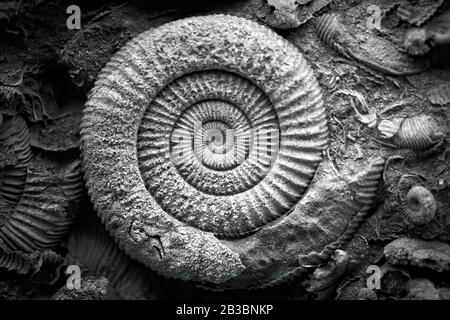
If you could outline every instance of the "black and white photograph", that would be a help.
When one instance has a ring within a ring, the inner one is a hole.
[[[7,301],[62,300],[116,300],[172,301],[161,315],[201,319],[216,315],[267,318],[285,308],[298,310],[314,301],[333,301],[333,306],[371,300],[394,305],[414,300],[450,300],[450,0],[227,0],[221,1],[141,0],[0,0],[0,306]],[[313,303],[316,309],[326,309],[325,304]]]

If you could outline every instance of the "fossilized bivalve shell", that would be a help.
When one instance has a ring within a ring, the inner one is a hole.
[[[345,183],[333,175],[330,164],[324,165],[314,188],[309,186],[322,157],[322,152],[327,142],[327,124],[320,90],[311,70],[298,50],[286,40],[259,24],[237,17],[215,15],[179,20],[141,34],[122,48],[104,68],[91,92],[82,118],[81,137],[86,184],[99,216],[107,229],[127,254],[166,276],[229,287],[246,287],[274,283],[289,276],[299,266],[297,256],[315,250],[319,251],[342,234],[358,210]]]
[[[404,201],[404,210],[407,218],[412,222],[419,225],[428,223],[435,217],[436,211],[436,202],[434,197],[432,193],[427,189],[421,186],[415,186],[409,190]]]
[[[325,14],[316,19],[316,31],[319,38],[335,50],[346,57],[388,75],[402,76],[424,72],[429,67],[429,63],[422,59],[415,59],[399,51],[391,42],[379,37],[368,34],[363,37],[349,31],[347,27],[341,23],[337,14]]]

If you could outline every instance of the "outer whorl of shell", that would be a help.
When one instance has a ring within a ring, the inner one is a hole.
[[[13,271],[19,274],[27,274],[34,269],[33,267],[36,261],[37,253],[29,254],[24,253],[10,250],[0,241],[0,267],[9,271]]]
[[[291,44],[265,27],[241,18],[218,15],[179,20],[144,33],[133,40],[115,55],[100,74],[85,109],[81,129],[85,177],[91,197],[103,222],[125,251],[138,260],[166,275],[200,281],[222,282],[239,274],[244,269],[239,256],[211,233],[225,237],[244,236],[287,214],[300,199],[307,188],[322,157],[322,151],[327,142],[327,126],[321,92],[311,70],[298,50]],[[201,137],[228,130],[235,133],[233,145],[213,139],[205,143]],[[228,152],[235,152],[238,163],[229,162]],[[201,129],[197,131],[196,119],[203,123]]]
[[[413,3],[409,3],[408,1],[403,1],[397,9],[397,14],[400,19],[409,23],[416,26],[420,26],[423,24],[436,13],[437,9],[444,3],[444,0],[425,0],[423,1],[417,1]]]
[[[5,121],[0,129],[0,144],[6,148],[6,153],[11,155],[11,159],[7,159],[5,162],[6,166],[0,169],[0,199],[11,204],[17,204],[22,194],[25,183],[27,170],[27,166],[32,156],[30,146],[30,139],[29,130],[25,122],[21,117],[17,116]]]
[[[120,297],[134,299],[143,297],[151,290],[150,277],[151,271],[130,258],[122,251],[119,248],[112,238],[103,230],[96,228],[76,228],[71,231],[68,240],[68,253],[66,257],[68,264],[76,264],[83,268],[89,275],[102,276],[106,277],[109,281],[109,283],[120,296]]]
[[[325,14],[316,19],[316,30],[317,34],[321,40],[338,52],[348,58],[351,57],[349,52],[346,46],[345,40],[351,41],[351,37],[348,37],[348,32],[343,25],[339,22],[337,14]]]
[[[45,169],[40,168],[28,167],[26,184],[22,195],[17,205],[8,212],[6,218],[0,228],[0,240],[3,241],[7,248],[13,251],[22,251],[27,253],[31,253],[38,250],[50,249],[56,246],[64,239],[68,232],[74,218],[69,211],[71,205],[70,201],[75,199],[75,194],[70,186],[74,184],[74,175],[73,171],[77,172],[78,178],[77,184],[81,183],[82,179],[78,165],[78,171],[75,166],[69,169],[63,174],[51,173]]]
[[[317,34],[323,41],[341,54],[348,58],[352,59],[380,72],[391,75],[401,76],[419,73],[425,71],[430,65],[424,60],[414,59],[399,51],[391,42],[379,37],[368,34],[361,40],[355,34],[351,32],[340,22],[338,14],[325,14],[316,19],[316,30]]]
[[[415,186],[409,190],[404,201],[404,211],[408,219],[412,222],[419,225],[428,223],[435,217],[436,211],[436,202],[434,197],[432,193],[427,189],[423,187],[419,186]]]
[[[444,134],[438,123],[431,117],[426,115],[414,116],[416,117],[405,118],[402,122],[397,133],[393,138],[393,141],[398,147],[419,151],[427,149],[439,142],[444,138]]]
[[[85,193],[84,182],[81,175],[82,164],[80,160],[76,158],[76,160],[68,164],[58,175],[59,185],[68,201],[79,202],[83,198]]]

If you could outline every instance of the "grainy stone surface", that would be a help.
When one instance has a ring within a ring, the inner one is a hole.
[[[408,291],[407,299],[412,300],[440,300],[440,292],[431,281],[423,278],[414,279],[409,281],[407,285]]]
[[[406,238],[399,238],[387,245],[384,249],[384,254],[386,258],[391,264],[398,265],[415,266],[429,269],[438,272],[450,271],[450,245],[436,241],[428,241]]]
[[[81,279],[81,284],[79,289],[75,288],[68,289],[67,285],[58,290],[52,298],[54,300],[106,300],[108,292],[107,288],[108,286],[108,280],[103,277],[92,277],[88,276]]]

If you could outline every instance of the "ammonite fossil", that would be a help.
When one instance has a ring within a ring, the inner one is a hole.
[[[404,201],[404,211],[407,218],[412,222],[416,224],[426,224],[430,222],[435,216],[436,212],[436,201],[432,193],[427,189],[421,186],[415,186],[409,190]]]
[[[425,150],[435,145],[444,139],[445,134],[437,121],[430,116],[426,115],[421,115],[405,118],[398,118],[391,120],[385,120],[381,121],[378,127],[382,137],[388,139],[392,139],[395,145],[401,148],[409,149],[417,151]]]
[[[390,42],[380,37],[376,37],[370,34],[367,34],[360,38],[354,33],[347,29],[349,28],[340,22],[338,14],[325,14],[316,19],[316,30],[318,37],[335,50],[346,57],[385,74],[397,76],[401,76],[420,73],[424,71],[430,66],[426,60],[414,59],[406,54],[401,52]]]
[[[311,70],[297,48],[281,37],[259,24],[233,16],[215,15],[179,20],[141,34],[122,48],[104,68],[90,94],[82,119],[81,132],[85,180],[92,200],[103,223],[125,252],[163,275],[226,287],[250,287],[279,282],[300,267],[297,257],[321,250],[342,235],[361,207],[354,200],[348,185],[334,174],[329,163],[323,164],[319,175],[316,171],[327,142],[327,124],[320,90]],[[315,171],[317,181],[311,185]]]

